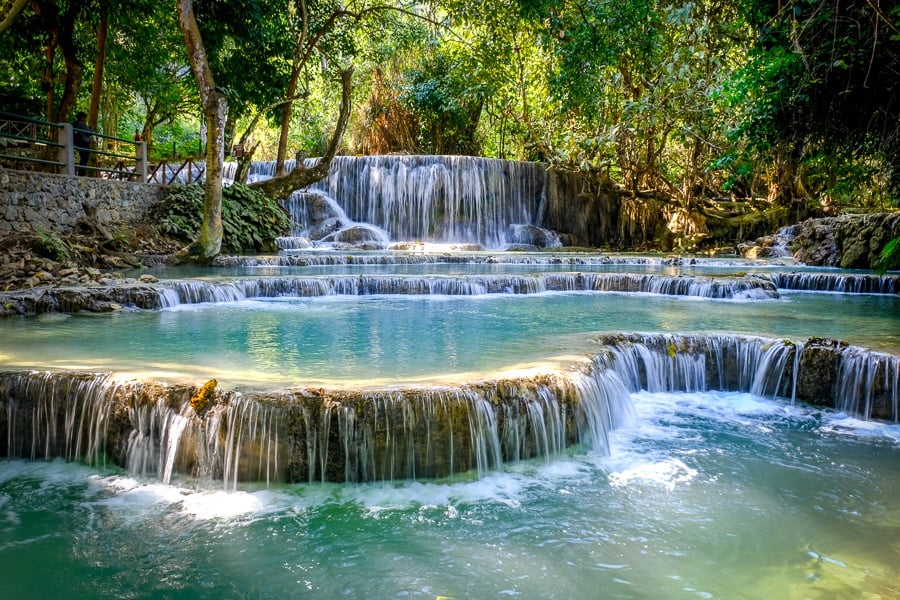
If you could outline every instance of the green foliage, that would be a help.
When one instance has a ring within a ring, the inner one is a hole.
[[[54,232],[41,227],[34,228],[36,250],[45,256],[59,262],[63,262],[69,260],[72,254],[71,249],[68,244],[64,241]]]
[[[290,223],[286,213],[278,203],[242,184],[235,184],[223,189],[222,211],[223,231],[222,251],[234,253],[242,253],[274,250],[274,238],[289,231]],[[171,187],[163,200],[152,207],[150,213],[163,231],[186,243],[194,240],[199,232],[203,213],[204,191],[201,185],[180,185]]]
[[[900,237],[896,237],[886,243],[880,254],[878,262],[875,266],[876,270],[882,274],[886,273],[889,270],[893,270],[900,269]]]
[[[418,144],[423,151],[435,154],[479,154],[480,150],[476,135],[476,131],[483,103],[479,94],[469,86],[464,73],[449,57],[435,51],[417,67],[406,72],[401,100],[419,117],[420,128]]]
[[[149,214],[158,224],[161,230],[184,242],[190,242],[195,238],[200,229],[202,218],[204,191],[201,185],[177,185],[168,188],[165,197],[158,203],[151,206]]]
[[[195,3],[195,10],[212,70],[217,84],[225,93],[228,98],[230,112],[237,116],[249,115],[253,108],[273,103],[283,95],[290,70],[295,31],[287,21],[286,2],[274,0],[201,0]],[[311,3],[313,10],[319,5]]]
[[[200,138],[196,128],[197,117],[190,117],[174,116],[172,120],[154,129],[154,142],[150,149],[150,157],[151,161],[170,160],[190,156],[200,156]]]
[[[793,0],[775,3],[768,0],[742,0],[742,12],[759,34],[741,74],[747,118],[739,130],[764,164],[776,166],[776,184],[791,179],[809,187],[814,197],[835,188],[831,181],[806,177],[816,170],[814,162],[827,162],[843,175],[842,167],[851,167],[847,174],[861,182],[860,164],[870,171],[863,178],[869,187],[887,184],[893,196],[900,194],[900,154],[896,150],[900,137],[900,72],[896,67],[900,59],[900,37],[888,35],[888,29],[896,29],[895,24],[886,24],[873,3],[834,2],[823,0]]]
[[[336,67],[355,66],[355,114],[350,126],[356,144],[343,150],[463,153],[542,161],[589,174],[592,180],[667,195],[689,209],[696,194],[783,198],[804,211],[819,202],[887,208],[900,201],[900,36],[897,32],[900,8],[888,3],[811,0],[632,0],[625,2],[526,0],[408,2],[315,0],[302,3],[277,0],[195,0],[194,5],[217,86],[229,98],[228,131],[242,132],[254,114],[263,115],[251,141],[260,143],[255,159],[274,159],[283,99],[292,70],[299,74],[288,136],[288,159],[299,148],[311,156],[322,152],[333,128],[338,97],[332,73]],[[152,161],[198,152],[201,111],[176,14],[168,5],[150,0],[134,0],[111,9],[100,121],[101,131],[130,138],[136,128],[149,137]],[[4,52],[0,53],[0,108],[28,115],[53,112],[63,96],[67,64],[57,50],[42,82],[49,30],[31,3],[4,34]],[[97,5],[83,0],[53,0],[39,4],[64,11],[77,61],[84,69],[77,105],[86,108],[96,51]],[[174,210],[167,225],[175,231],[192,230],[192,217]],[[365,145],[366,133],[384,143]]]
[[[247,252],[257,250],[269,251],[274,249],[274,239],[286,233],[291,226],[287,214],[278,203],[259,192],[255,191],[244,185],[235,184],[223,189],[223,224],[224,230],[223,247],[228,250],[239,252]]]

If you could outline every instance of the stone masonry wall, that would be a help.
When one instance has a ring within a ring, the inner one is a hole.
[[[142,218],[151,204],[162,197],[164,190],[162,186],[140,183],[114,181],[94,178],[8,170],[0,167],[0,237],[16,232],[41,228],[63,233],[71,231],[80,217],[85,216],[85,208],[94,209],[98,222],[112,231],[120,224],[136,222]]]

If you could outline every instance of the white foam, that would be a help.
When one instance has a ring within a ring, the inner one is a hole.
[[[892,424],[874,421],[866,421],[851,417],[842,412],[828,412],[825,417],[825,421],[819,429],[823,432],[857,437],[865,439],[882,439],[900,445],[900,424]]]
[[[720,392],[676,393],[664,392],[658,393],[640,392],[631,395],[638,417],[634,423],[610,432],[610,455],[597,458],[597,466],[608,471],[608,480],[611,486],[621,488],[645,486],[658,487],[668,491],[702,480],[702,474],[687,462],[696,451],[703,452],[703,432],[711,422],[763,435],[782,419],[801,420],[808,418],[802,410],[778,400],[769,400],[747,393]],[[695,450],[684,451],[684,442]]]
[[[610,473],[608,480],[613,487],[625,487],[635,484],[652,484],[659,485],[668,491],[674,491],[677,486],[688,484],[697,477],[698,471],[687,466],[683,461],[676,459],[669,459],[658,462],[649,462],[623,471]]]

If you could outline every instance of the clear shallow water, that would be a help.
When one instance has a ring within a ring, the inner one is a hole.
[[[767,263],[742,259],[699,259],[692,265],[690,259],[684,259],[681,264],[662,263],[659,256],[609,257],[609,263],[602,263],[603,256],[586,254],[536,254],[484,253],[468,255],[453,254],[455,261],[468,256],[471,262],[424,262],[416,264],[363,264],[390,255],[376,254],[336,255],[341,258],[352,257],[356,264],[288,266],[260,265],[206,267],[186,266],[149,268],[127,274],[133,277],[145,272],[161,278],[236,277],[378,274],[417,275],[478,275],[525,274],[568,272],[624,273],[670,275],[718,275],[790,272],[829,273],[853,273],[836,269],[804,267],[785,262],[774,261]],[[308,253],[303,256],[308,260],[327,259],[331,254]],[[402,254],[393,256],[399,263],[404,258]],[[415,260],[421,256],[411,255],[410,259]]]
[[[414,482],[352,486],[304,485],[226,493],[185,483],[167,486],[60,462],[0,462],[0,594],[5,598],[35,597],[206,598],[238,597],[383,598],[805,598],[818,599],[895,598],[900,592],[900,428],[855,422],[830,412],[794,407],[744,394],[640,394],[633,395],[638,420],[613,434],[610,457],[575,452],[550,464],[518,464],[478,481]]]
[[[263,381],[303,383],[372,380],[392,381],[491,373],[499,369],[542,364],[590,351],[589,334],[602,331],[721,332],[804,339],[812,336],[833,337],[873,349],[896,352],[900,343],[900,296],[785,293],[775,301],[721,301],[642,294],[590,293],[548,293],[528,296],[498,295],[475,297],[422,297],[408,296],[257,300],[233,303],[190,305],[166,310],[90,315],[55,315],[0,320],[0,367],[79,368],[220,377],[226,381]]]
[[[0,597],[90,598],[580,598],[891,598],[900,597],[900,427],[857,422],[832,413],[731,393],[636,394],[637,421],[613,433],[609,457],[574,450],[550,463],[514,464],[477,481],[474,474],[448,481],[345,485],[287,485],[225,493],[219,483],[141,481],[114,469],[101,470],[60,462],[0,461]],[[605,331],[707,331],[795,338],[837,337],[859,345],[896,353],[900,347],[900,297],[785,292],[778,301],[719,301],[634,294],[550,293],[527,296],[425,297],[400,296],[254,300],[220,305],[192,305],[167,310],[0,320],[0,369],[23,367],[128,371],[252,383],[393,382],[494,374],[498,369],[564,361],[596,349],[590,334]],[[581,271],[720,275],[755,270],[741,266],[678,267],[650,265],[392,265],[215,270],[215,276],[382,273],[451,275]],[[160,272],[164,277],[211,276],[209,271]]]

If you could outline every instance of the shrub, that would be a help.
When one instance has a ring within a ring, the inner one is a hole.
[[[268,252],[276,249],[274,239],[290,230],[289,216],[278,203],[265,195],[241,184],[236,183],[223,189],[222,211],[223,229],[222,252],[234,253]],[[150,213],[163,231],[187,243],[195,240],[201,226],[204,194],[202,186],[194,184],[172,186],[163,200],[153,206]]]

